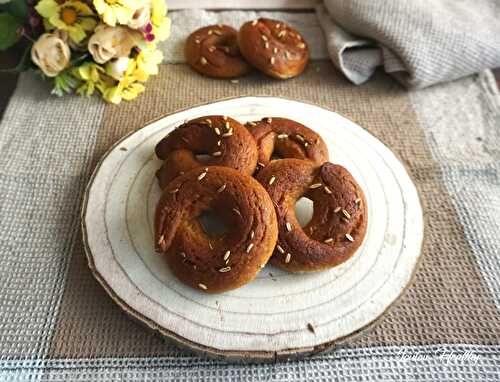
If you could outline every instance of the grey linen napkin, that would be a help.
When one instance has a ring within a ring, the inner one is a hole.
[[[441,82],[449,81],[491,68],[500,67],[500,1],[496,0],[324,0],[323,4],[318,5],[316,11],[327,41],[329,54],[335,65],[353,83],[360,84],[368,80],[378,66],[383,66],[384,70],[395,77],[404,85],[408,87],[422,88]]]

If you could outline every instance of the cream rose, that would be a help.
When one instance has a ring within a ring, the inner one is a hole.
[[[65,40],[65,35],[56,32],[54,33],[48,33],[42,34],[39,38],[33,45],[31,51],[31,56],[32,60],[42,71],[47,77],[54,77],[56,76],[67,67],[70,61],[71,54],[70,49]]]
[[[129,56],[132,48],[137,45],[137,43],[140,38],[140,34],[125,27],[121,26],[117,26],[113,27],[105,25],[100,25],[95,29],[95,33],[90,38],[88,44],[88,49],[95,61],[101,65],[114,58],[125,57]]]
[[[145,4],[134,12],[131,19],[130,20],[127,24],[130,28],[135,29],[139,29],[145,27],[150,20],[151,16],[151,6],[150,1],[145,1]]]

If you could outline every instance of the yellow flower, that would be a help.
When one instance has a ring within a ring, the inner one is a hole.
[[[89,96],[93,94],[96,88],[103,82],[101,77],[101,73],[104,73],[104,69],[100,66],[92,62],[87,62],[75,68],[72,71],[73,76],[82,81],[82,84],[76,90],[77,94]]]
[[[44,19],[44,23],[48,29],[59,29],[67,32],[71,40],[78,43],[86,37],[86,34],[94,29],[97,23],[95,15],[91,8],[83,2],[75,0],[68,0],[60,3],[55,0],[41,0],[35,7],[37,11]]]
[[[103,98],[107,101],[115,104],[119,104],[123,99],[128,101],[132,100],[137,97],[140,93],[144,92],[145,88],[142,84],[133,81],[129,79],[121,80],[118,85],[104,90],[103,94]]]
[[[152,0],[151,17],[151,21],[153,28],[152,32],[155,37],[155,42],[165,40],[169,37],[170,33],[171,20],[166,16],[167,12],[167,8],[164,0]]]
[[[99,87],[104,99],[111,103],[118,104],[120,103],[122,99],[129,101],[137,97],[140,93],[144,92],[145,88],[138,80],[136,73],[137,65],[134,59],[130,59],[129,62],[128,67],[122,78],[113,86],[108,87],[104,84]]]
[[[105,23],[111,26],[115,26],[117,24],[127,24],[131,19],[135,11],[142,6],[142,0],[93,0],[93,4],[99,14],[102,18]]]
[[[158,49],[154,48],[155,49],[143,49],[136,57],[136,65],[137,67],[134,73],[139,82],[146,82],[150,75],[158,75],[158,65],[162,63],[163,58],[163,54]]]

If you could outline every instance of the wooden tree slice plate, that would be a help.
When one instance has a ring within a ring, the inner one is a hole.
[[[420,256],[423,237],[423,215],[417,191],[404,167],[386,146],[358,125],[335,113],[319,107],[295,101],[270,97],[244,97],[198,106],[163,117],[126,137],[114,145],[98,164],[86,191],[82,214],[84,241],[90,267],[96,277],[111,296],[126,312],[161,334],[193,350],[226,358],[269,361],[309,354],[329,349],[338,343],[363,332],[379,319],[409,285]],[[316,130],[328,145],[332,161],[348,168],[365,191],[369,211],[368,230],[362,246],[349,261],[334,269],[314,274],[290,274],[267,265],[254,281],[239,289],[219,295],[208,295],[183,285],[172,275],[165,262],[153,252],[153,218],[155,206],[160,194],[154,174],[161,164],[154,154],[154,146],[167,133],[187,119],[214,114],[227,115],[243,122],[270,116],[281,116],[296,120]]]

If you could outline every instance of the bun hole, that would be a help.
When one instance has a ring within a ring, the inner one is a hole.
[[[225,235],[229,230],[228,226],[222,217],[213,210],[205,210],[198,218],[198,220],[206,234],[212,237],[216,237]]]
[[[199,154],[195,156],[198,162],[205,164],[208,164],[210,160],[212,157],[210,155],[206,154]]]
[[[301,227],[305,226],[311,221],[313,214],[313,202],[310,198],[302,197],[298,199],[295,205],[295,212],[297,220]]]

